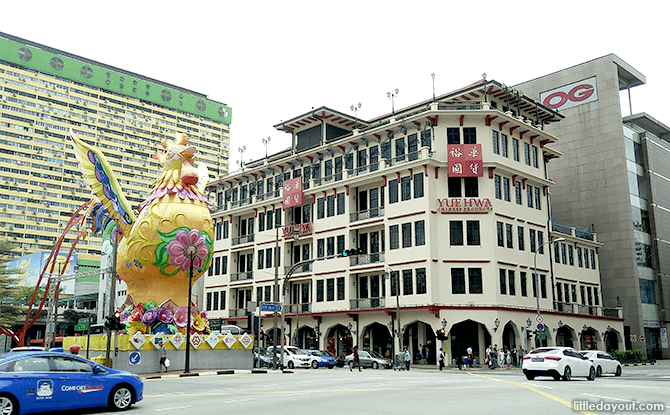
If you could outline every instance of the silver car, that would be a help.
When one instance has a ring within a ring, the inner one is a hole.
[[[389,369],[393,367],[392,362],[388,359],[385,358],[376,352],[372,351],[359,351],[359,355],[361,367],[368,367],[374,369],[382,368]],[[345,365],[347,365],[353,369],[354,365],[353,357],[353,353],[346,356],[345,359]]]

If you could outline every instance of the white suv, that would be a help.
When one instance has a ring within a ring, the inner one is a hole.
[[[311,366],[312,357],[308,355],[302,350],[294,346],[284,346],[284,354],[282,362],[284,366],[289,369],[293,369],[297,367],[310,368]],[[270,346],[267,350],[268,355],[273,355],[273,350],[274,346]],[[281,346],[277,346],[277,355],[281,354]]]

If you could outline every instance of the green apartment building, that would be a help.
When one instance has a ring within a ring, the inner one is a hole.
[[[68,134],[70,127],[82,139],[102,150],[113,167],[129,201],[135,207],[143,201],[160,170],[159,162],[151,157],[161,148],[162,140],[174,138],[176,132],[185,133],[198,150],[197,163],[203,162],[208,166],[211,180],[227,174],[232,110],[226,104],[208,99],[206,95],[0,32],[0,237],[14,242],[18,248],[16,255],[20,256],[39,251],[50,251],[74,210],[91,198],[91,194],[78,168]],[[76,252],[81,260],[98,260],[101,247],[100,238],[90,237],[77,244]],[[68,249],[75,236],[74,230],[64,244]]]

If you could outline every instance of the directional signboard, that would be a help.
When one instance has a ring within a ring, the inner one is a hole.
[[[261,303],[261,311],[272,311],[281,312],[281,304],[279,303]]]
[[[546,340],[547,336],[547,333],[543,331],[537,331],[536,334],[536,338],[539,340]]]

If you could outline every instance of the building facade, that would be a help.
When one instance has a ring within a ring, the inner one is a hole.
[[[630,104],[630,89],[647,82],[643,75],[617,56],[611,54],[515,86],[530,96],[538,98],[544,104],[559,111],[566,118],[559,123],[548,125],[546,130],[562,138],[552,147],[563,153],[562,157],[551,163],[548,169],[557,184],[552,189],[552,212],[556,216],[598,232],[598,240],[604,244],[600,257],[604,304],[608,306],[622,306],[624,311],[624,337],[627,348],[641,350],[656,358],[670,358],[667,331],[670,327],[670,236],[670,211],[669,128],[645,113],[623,117],[619,92],[628,90]]]
[[[559,139],[542,128],[563,118],[553,110],[511,92],[495,81],[483,80],[465,88],[366,122],[323,106],[274,127],[292,135],[292,148],[250,164],[209,187],[216,197],[214,261],[206,277],[204,299],[213,330],[221,323],[245,325],[250,303],[279,302],[285,285],[286,342],[347,354],[353,345],[391,355],[406,345],[414,356],[422,350],[432,363],[440,346],[451,356],[471,345],[480,359],[488,345],[526,348],[544,344],[566,344],[578,347],[622,349],[622,321],[619,309],[602,307],[598,238],[584,229],[549,222],[548,193],[554,182],[546,175],[547,162],[562,155],[552,147]],[[280,324],[270,312],[260,312],[264,346],[272,344],[274,329]],[[355,247],[362,253],[349,257],[331,257]],[[538,306],[546,329],[536,334]],[[290,267],[302,261],[312,261],[301,266],[287,279]],[[444,328],[447,340],[438,340],[439,330]]]
[[[228,173],[229,133],[232,111],[227,105],[209,99],[202,94],[0,32],[0,188],[3,196],[0,202],[0,235],[17,244],[17,256],[39,251],[50,251],[73,212],[92,197],[79,170],[68,134],[72,128],[79,137],[100,149],[113,167],[131,205],[136,206],[144,199],[161,170],[158,161],[152,158],[165,139],[173,139],[176,132],[185,133],[198,149],[198,160],[207,164],[212,179]],[[78,243],[75,251],[83,260],[100,260],[101,238],[90,237]],[[74,241],[77,232],[65,239],[65,246]]]

